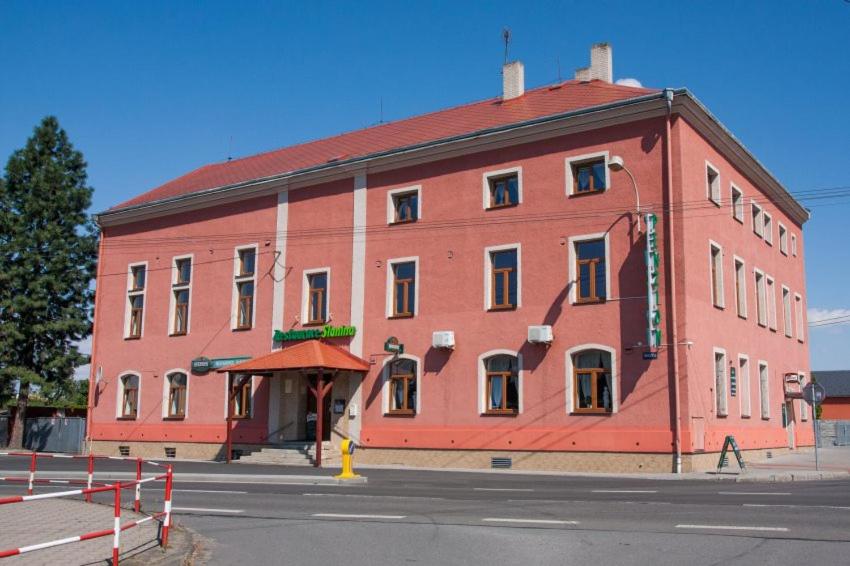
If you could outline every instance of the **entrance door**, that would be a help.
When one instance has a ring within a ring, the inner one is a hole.
[[[783,403],[782,408],[782,422],[783,426],[786,430],[788,447],[794,450],[795,446],[795,422],[793,406],[793,400],[788,400]]]
[[[307,429],[307,440],[315,440],[315,428],[317,413],[317,405],[315,396],[308,391],[306,407]],[[323,417],[322,432],[323,440],[330,440],[331,436],[331,409],[332,389],[324,396],[323,403]],[[311,387],[316,387],[317,380],[318,378],[316,374],[311,374],[307,376]]]

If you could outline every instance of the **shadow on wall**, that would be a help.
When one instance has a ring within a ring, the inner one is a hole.
[[[650,361],[641,359],[647,343],[646,328],[647,292],[645,257],[646,234],[636,234],[636,222],[633,222],[633,241],[628,254],[624,259],[618,272],[619,293],[621,298],[619,311],[620,327],[620,343],[623,347],[620,363],[620,403],[623,404],[634,390],[640,377],[646,373],[649,368]],[[636,272],[643,275],[635,278]],[[639,341],[644,346],[635,346]],[[635,219],[633,215],[629,215],[630,220]]]

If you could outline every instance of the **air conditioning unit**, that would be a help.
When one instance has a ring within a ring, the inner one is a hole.
[[[553,333],[552,326],[548,325],[543,325],[539,326],[528,326],[528,342],[533,343],[550,344],[553,340]]]
[[[455,345],[454,331],[433,331],[432,343],[433,347],[439,349],[453,349]]]

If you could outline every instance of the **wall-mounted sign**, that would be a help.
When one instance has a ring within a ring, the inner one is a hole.
[[[384,347],[384,351],[389,353],[398,354],[404,354],[404,345],[399,342],[398,338],[391,336],[385,341]]]
[[[658,352],[656,351],[650,351],[648,352],[643,352],[642,355],[642,359],[645,360],[656,360],[658,357]]]
[[[193,374],[203,375],[212,370],[214,370],[239,363],[251,359],[247,356],[233,356],[235,357],[221,358],[216,358],[212,359],[204,357],[199,357],[191,361],[191,370]]]
[[[736,368],[732,367],[730,370],[730,395],[735,398],[737,391],[737,385]]]
[[[321,328],[293,329],[286,331],[274,330],[273,340],[277,342],[303,340],[323,338],[350,337],[356,335],[356,328],[353,326],[332,326],[328,325]]]
[[[657,216],[652,213],[646,213],[645,218],[647,229],[646,240],[647,244],[646,254],[648,302],[647,315],[647,335],[649,348],[658,348],[661,344],[661,316],[659,296],[660,266],[660,254],[658,250],[657,229]]]
[[[335,399],[333,402],[333,414],[343,414],[345,407],[345,399]]]

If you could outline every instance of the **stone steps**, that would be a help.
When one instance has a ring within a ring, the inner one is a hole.
[[[315,443],[287,443],[283,445],[265,447],[244,455],[237,461],[243,463],[313,466],[315,462]],[[341,460],[341,453],[329,442],[324,442],[322,448],[322,456],[323,464],[339,464]]]

